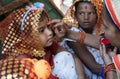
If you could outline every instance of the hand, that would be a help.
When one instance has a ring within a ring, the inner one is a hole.
[[[104,61],[104,64],[107,65],[112,63],[112,59],[111,58],[106,50],[106,48],[104,44],[100,45],[100,53]]]
[[[48,25],[53,24],[51,25],[55,25],[53,27],[55,34],[58,39],[61,39],[65,37],[66,36],[68,27],[67,24],[66,25],[63,21],[55,19],[56,20],[53,20],[49,22],[48,21]]]
[[[117,47],[113,47],[115,48],[113,50],[109,49],[108,48],[108,53],[111,58],[115,55],[117,54]]]

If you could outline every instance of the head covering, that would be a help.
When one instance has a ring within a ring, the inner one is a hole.
[[[97,32],[100,32],[100,27],[102,23],[101,18],[102,18],[102,14],[103,4],[102,0],[75,0],[72,6],[69,8],[64,17],[63,20],[65,22],[69,25],[75,26],[78,27],[78,23],[76,19],[74,14],[75,12],[75,4],[80,1],[84,2],[85,1],[86,2],[87,1],[92,3],[96,8],[97,15],[98,19],[97,20],[96,26],[97,30],[96,28]]]
[[[21,54],[23,54],[27,53],[31,55],[32,56],[37,57],[41,57],[45,55],[44,49],[41,45],[41,44],[38,34],[39,36],[38,27],[41,24],[38,22],[43,21],[43,19],[47,18],[48,19],[45,19],[49,21],[50,19],[48,15],[44,9],[43,8],[44,4],[40,3],[35,3],[34,5],[28,6],[28,7],[16,10],[9,15],[4,21],[0,23],[0,33],[3,39],[3,43],[2,54],[8,55],[10,57],[15,57]]]
[[[120,0],[105,0],[105,4],[107,8],[108,12],[109,12],[112,19],[118,28],[120,29],[120,5],[117,3],[120,3]]]
[[[51,68],[48,62],[44,60],[36,60],[27,58],[21,59],[13,58],[9,58],[7,59],[1,60],[0,63],[0,79],[48,79],[51,73]]]

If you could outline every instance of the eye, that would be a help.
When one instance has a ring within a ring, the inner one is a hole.
[[[94,15],[96,13],[94,12],[89,12],[89,15]]]
[[[42,27],[38,28],[39,33],[43,33],[45,29],[45,27]]]
[[[80,12],[79,15],[84,15],[84,13],[82,12]]]

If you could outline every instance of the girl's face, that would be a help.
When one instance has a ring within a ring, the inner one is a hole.
[[[39,27],[38,28],[39,36],[41,43],[43,47],[48,47],[52,45],[53,41],[53,34],[51,28],[49,27],[52,27],[47,25],[48,21],[47,17],[46,19],[45,17],[42,22],[41,20]]]
[[[103,19],[102,17],[103,25],[104,27],[103,28],[105,37],[110,40],[111,44],[115,46],[120,47],[120,38],[119,34],[120,36],[120,31],[118,30],[116,30],[118,29],[114,27],[116,27],[112,22],[109,17],[106,11],[106,9],[103,10],[103,16],[102,14]],[[105,8],[105,7],[104,6],[104,8]]]
[[[80,26],[85,29],[90,28],[94,28],[95,24],[96,26],[97,19],[97,15],[95,9],[93,5],[89,3],[79,3],[77,9],[76,13],[76,17]]]

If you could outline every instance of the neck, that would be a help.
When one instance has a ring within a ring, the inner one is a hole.
[[[92,34],[93,32],[93,28],[81,28],[87,33],[88,33]]]

